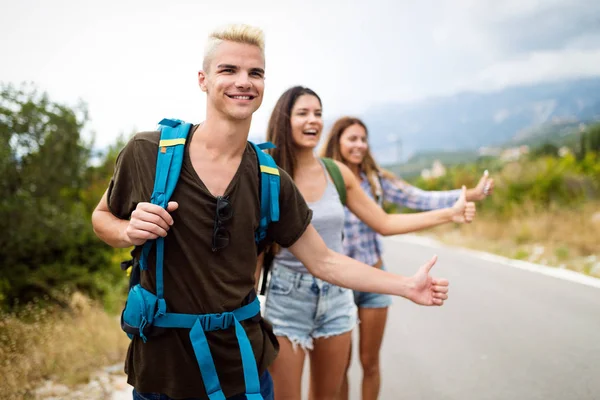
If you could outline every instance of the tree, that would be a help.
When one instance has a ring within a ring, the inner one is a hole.
[[[46,93],[41,93],[34,85],[1,85],[0,90],[0,139],[4,145],[0,147],[0,305],[8,306],[29,301],[37,297],[44,296],[60,302],[60,294],[64,288],[84,291],[99,298],[118,277],[110,267],[112,251],[94,236],[90,219],[92,209],[83,200],[90,184],[88,178],[91,144],[82,140],[81,132],[88,120],[86,104],[71,107],[51,101]]]
[[[544,144],[534,149],[531,153],[530,157],[534,158],[534,159],[541,156],[549,156],[556,157],[558,154],[558,150],[559,150],[557,146],[549,142],[545,142]]]
[[[588,130],[586,134],[588,137],[588,141],[590,150],[593,151],[600,153],[600,124],[596,124],[596,125],[591,126]]]

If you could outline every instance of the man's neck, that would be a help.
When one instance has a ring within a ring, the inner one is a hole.
[[[239,121],[231,120],[223,118],[219,115],[212,115],[209,112],[205,121],[199,126],[192,139],[192,143],[201,146],[218,158],[235,158],[241,156],[245,149],[248,138],[251,119]]]

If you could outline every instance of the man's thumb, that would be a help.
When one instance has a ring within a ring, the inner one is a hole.
[[[426,273],[429,273],[430,271],[437,261],[438,257],[437,255],[434,255],[427,263],[423,265],[423,267]]]
[[[168,212],[172,212],[178,209],[178,203],[173,201],[169,201],[171,202],[168,202],[167,210]]]
[[[467,193],[467,189],[465,185],[464,186],[463,184],[462,189],[461,197],[465,199],[466,200]]]

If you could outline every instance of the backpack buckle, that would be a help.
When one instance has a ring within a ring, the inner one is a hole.
[[[123,261],[120,263],[120,267],[122,271],[127,271],[129,267],[132,267],[134,263],[134,259],[130,259],[130,260]]]
[[[208,314],[201,317],[200,321],[204,331],[210,331],[223,330],[229,328],[233,324],[234,318],[233,313],[229,312],[214,314]]]

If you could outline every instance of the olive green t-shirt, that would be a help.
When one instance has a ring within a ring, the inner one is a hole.
[[[212,252],[212,238],[216,206],[216,199],[207,189],[192,167],[187,144],[180,176],[171,200],[179,203],[178,209],[172,213],[174,223],[165,239],[164,266],[164,292],[168,312],[194,314],[229,312],[240,307],[253,288],[257,257],[257,249],[254,236],[260,217],[260,193],[257,155],[248,143],[238,169],[225,193],[233,207],[233,217],[224,224],[231,238],[226,248]],[[160,392],[174,398],[198,397],[207,398],[196,358],[189,337],[189,329],[168,329],[163,335],[149,338],[145,344],[139,337],[134,337],[129,347],[125,367],[129,383],[140,392]],[[108,190],[108,206],[113,214],[122,219],[128,219],[138,203],[150,201],[154,180],[160,132],[143,132],[134,136],[118,156],[114,174]],[[285,247],[291,246],[303,233],[311,220],[311,212],[290,177],[280,168],[280,221],[269,226],[266,238]],[[205,332],[224,394],[228,397],[245,392],[243,372],[239,348],[233,327],[226,330]],[[252,344],[260,375],[271,364],[277,353],[278,345],[270,327],[265,321],[255,322],[247,320],[241,322]],[[143,287],[155,293],[155,247],[148,258],[148,270],[142,273],[141,282]],[[190,132],[189,143],[194,133]]]

